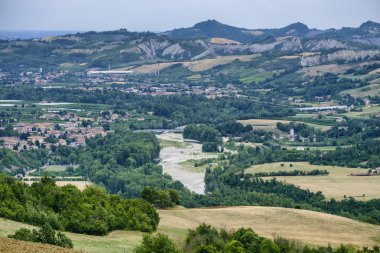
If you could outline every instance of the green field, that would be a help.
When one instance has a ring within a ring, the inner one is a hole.
[[[380,176],[350,176],[351,173],[361,173],[366,172],[366,169],[354,168],[349,168],[334,166],[330,166],[312,165],[306,162],[291,162],[294,167],[290,167],[290,162],[275,162],[277,163],[271,163],[255,165],[249,168],[245,171],[246,173],[267,172],[287,171],[300,170],[304,171],[317,170],[325,170],[329,171],[329,175],[319,176],[282,176],[275,177],[279,180],[294,184],[304,189],[308,189],[314,192],[320,191],[328,198],[342,199],[346,195],[347,197],[351,196],[363,201],[363,193],[365,200],[376,198],[380,198],[380,191],[375,190],[380,184]],[[280,165],[284,163],[284,167]]]
[[[265,73],[254,75],[242,78],[240,78],[240,81],[246,84],[248,84],[254,82],[261,82],[268,78],[274,77],[272,72],[265,72]]]
[[[211,166],[210,165],[209,163],[199,166],[195,166],[196,160],[191,159],[180,163],[181,167],[186,170],[188,171],[195,172],[206,172],[207,167]]]
[[[46,166],[42,169],[44,169],[44,171],[49,172],[61,172],[65,171],[65,170],[67,166],[65,165],[48,165],[50,166]]]
[[[354,111],[348,112],[342,115],[349,117],[354,118],[359,118],[357,119],[364,118],[368,118],[372,115],[379,115],[380,113],[380,105],[372,105],[374,106],[364,107],[363,106],[362,111],[356,112],[358,111]]]
[[[373,96],[380,95],[380,83],[373,83],[371,85],[359,88],[342,91],[341,94],[349,94],[354,97],[360,97]]]
[[[187,143],[173,140],[169,140],[159,139],[160,147],[161,149],[167,147],[171,147],[184,148],[189,144]]]

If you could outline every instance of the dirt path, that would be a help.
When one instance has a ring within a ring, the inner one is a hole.
[[[182,145],[165,147],[160,151],[160,163],[163,168],[163,172],[171,175],[173,179],[181,182],[190,190],[196,193],[200,194],[204,194],[205,189],[204,176],[204,172],[192,172],[185,169],[179,163],[192,159],[196,160],[206,158],[215,157],[215,155],[206,154],[201,152],[202,144],[188,142],[186,146]],[[182,134],[168,133],[157,135],[157,137],[162,140],[173,141],[180,143],[185,143],[181,135]]]

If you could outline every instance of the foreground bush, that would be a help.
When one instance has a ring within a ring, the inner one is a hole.
[[[179,253],[181,252],[177,247],[168,237],[168,236],[158,233],[158,234],[154,236],[146,235],[143,237],[143,240],[140,246],[138,246],[135,250],[136,253]]]
[[[49,224],[44,224],[41,229],[37,231],[37,230],[33,229],[32,231],[28,229],[23,228],[18,230],[14,235],[10,235],[7,237],[12,238],[18,240],[35,242],[54,245],[67,248],[73,248],[73,244],[70,238],[66,237],[63,233],[55,231]]]
[[[158,214],[152,205],[141,199],[122,199],[120,196],[107,194],[104,189],[92,186],[87,188],[83,191],[78,190],[75,186],[69,185],[62,187],[56,186],[54,181],[48,178],[43,178],[40,183],[34,183],[30,186],[21,183],[6,175],[0,174],[0,217],[40,226],[46,223],[55,229],[97,235],[103,235],[114,230],[135,230],[149,232],[156,230],[159,220]]]

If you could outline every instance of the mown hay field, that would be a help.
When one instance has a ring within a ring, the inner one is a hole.
[[[335,166],[312,165],[306,162],[277,162],[275,163],[271,163],[256,165],[249,168],[245,171],[246,173],[267,172],[287,171],[300,170],[305,171],[318,170],[327,170],[330,174],[321,176],[277,176],[276,178],[279,180],[294,184],[304,189],[308,189],[313,192],[321,191],[327,198],[343,199],[346,194],[346,197],[352,196],[359,200],[366,200],[376,198],[380,198],[380,193],[379,189],[380,181],[380,176],[350,176],[351,173],[364,173],[368,170],[359,168],[350,168]],[[280,165],[284,163],[284,167]],[[289,167],[291,163],[293,167]]]

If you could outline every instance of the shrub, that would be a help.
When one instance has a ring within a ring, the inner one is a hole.
[[[18,240],[35,242],[54,245],[67,248],[73,248],[73,244],[70,238],[66,237],[63,233],[55,231],[49,224],[44,224],[38,231],[34,229],[32,231],[28,229],[23,228],[16,231],[14,235],[10,235],[7,237],[12,238]]]
[[[158,233],[157,235],[153,236],[149,235],[145,235],[142,242],[135,250],[136,253],[153,253],[151,252],[158,253],[181,253],[182,251],[178,249],[176,245],[168,238],[168,236]]]

